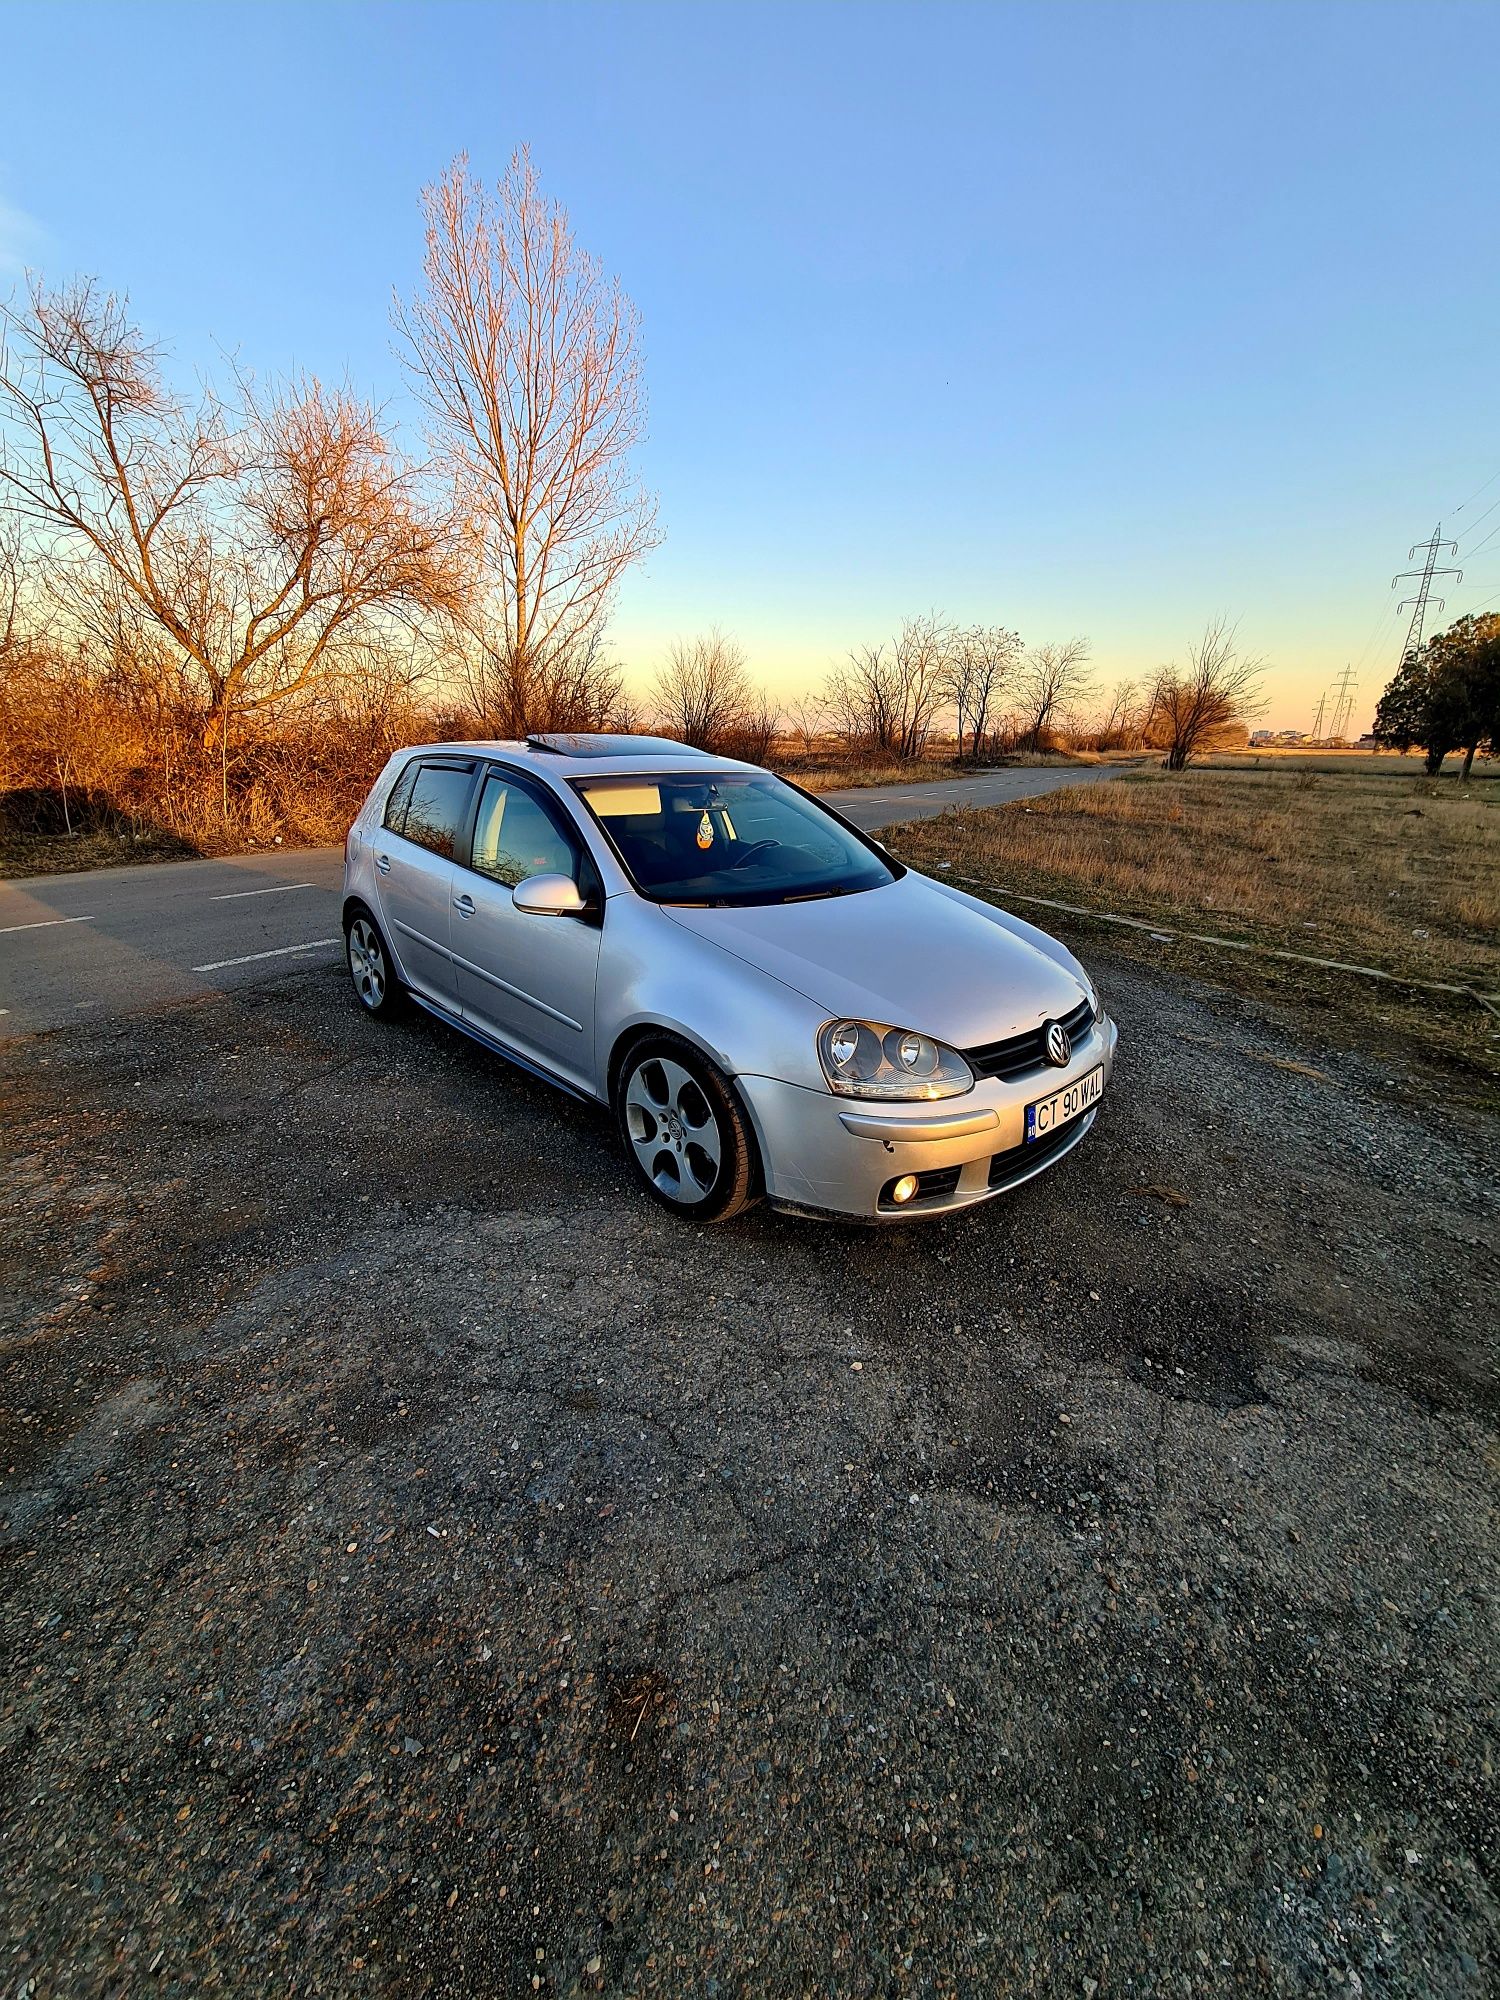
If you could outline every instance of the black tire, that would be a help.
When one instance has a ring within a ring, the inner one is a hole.
[[[657,1201],[684,1220],[702,1223],[729,1221],[759,1200],[759,1164],[753,1131],[726,1075],[697,1049],[680,1038],[663,1032],[634,1043],[620,1065],[614,1090],[614,1110],[622,1144],[635,1175]]]
[[[345,957],[356,999],[366,1012],[384,1020],[401,1012],[406,997],[396,973],[389,949],[371,911],[357,903],[346,911],[344,921]]]

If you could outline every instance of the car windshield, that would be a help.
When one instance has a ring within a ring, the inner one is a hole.
[[[719,905],[765,904],[842,895],[884,886],[901,872],[815,803],[768,774],[673,774],[578,780],[578,789],[643,894],[658,902]]]

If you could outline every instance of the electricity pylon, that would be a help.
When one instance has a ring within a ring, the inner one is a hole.
[[[1437,567],[1437,554],[1444,546],[1456,553],[1456,542],[1440,538],[1440,523],[1427,543],[1413,545],[1409,551],[1409,560],[1414,560],[1421,551],[1425,557],[1422,569],[1400,573],[1392,579],[1392,588],[1411,576],[1420,578],[1416,596],[1398,602],[1397,613],[1410,604],[1415,608],[1401,657],[1403,662],[1421,649],[1431,584],[1434,576],[1451,576],[1461,581],[1463,573],[1461,569]],[[1438,608],[1445,608],[1445,599],[1439,597],[1436,601]]]
[[[1333,741],[1347,741],[1352,707],[1352,699],[1357,683],[1348,663],[1332,690],[1334,704],[1330,736]]]

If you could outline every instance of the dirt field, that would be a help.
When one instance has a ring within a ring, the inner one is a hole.
[[[1497,1798],[1496,1126],[1411,1073],[1328,1040],[1322,1023],[1090,953],[1124,1032],[1118,1079],[1092,1138],[1052,1174],[1004,1202],[910,1232],[839,1231],[766,1215],[697,1235],[638,1199],[602,1122],[423,1021],[383,1030],[356,1013],[334,968],[166,1012],[7,1044],[0,1383],[1,1991],[13,1995],[514,1994],[1488,1994],[1500,1965]]]

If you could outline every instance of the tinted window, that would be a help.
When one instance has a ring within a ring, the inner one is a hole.
[[[527,789],[510,779],[491,774],[485,782],[477,815],[471,864],[475,870],[512,887],[533,876],[554,873],[576,878],[576,851],[550,813]]]
[[[387,829],[400,833],[403,829],[418,766],[414,760],[400,773],[388,797],[382,823]]]
[[[406,838],[445,858],[455,857],[472,780],[471,771],[435,765],[421,765],[418,769],[402,831]]]
[[[582,780],[577,788],[608,834],[641,891],[658,901],[724,904],[766,903],[851,893],[888,884],[900,872],[815,803],[773,778],[725,773],[691,778],[665,773],[648,777]]]

